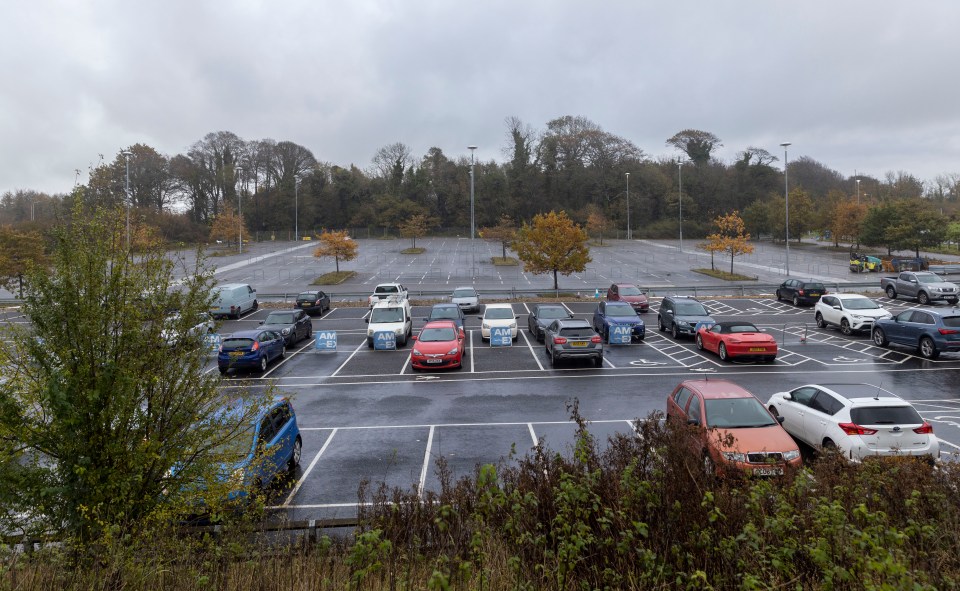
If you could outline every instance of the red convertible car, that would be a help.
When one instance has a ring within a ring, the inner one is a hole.
[[[698,350],[707,350],[717,353],[722,361],[729,361],[733,359],[756,359],[768,362],[774,362],[778,350],[776,341],[774,337],[761,331],[754,325],[748,322],[740,321],[733,321],[700,326],[696,335],[696,342]]]

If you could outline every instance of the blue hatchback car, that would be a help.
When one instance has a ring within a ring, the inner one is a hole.
[[[253,426],[250,446],[245,456],[229,468],[229,473],[240,473],[242,477],[242,487],[230,492],[229,499],[233,500],[245,497],[248,490],[267,489],[280,476],[293,473],[300,462],[302,453],[302,440],[293,408],[287,398],[278,398],[257,416]]]
[[[873,341],[877,346],[882,347],[893,344],[916,348],[922,357],[935,360],[943,351],[960,351],[960,310],[955,308],[950,310],[918,309],[907,310],[889,319],[880,319],[875,322],[871,335]]]
[[[218,354],[218,367],[221,374],[225,374],[231,369],[257,369],[263,372],[274,358],[284,358],[286,343],[284,338],[278,331],[263,329],[236,332],[224,338],[221,342]]]
[[[605,342],[609,342],[610,325],[621,325],[625,324],[631,326],[631,340],[643,341],[645,337],[645,324],[631,304],[620,301],[600,301],[594,313],[592,324],[593,329],[600,334]]]

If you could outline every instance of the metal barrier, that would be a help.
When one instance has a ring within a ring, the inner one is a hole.
[[[797,326],[803,328],[803,333],[800,337],[800,342],[805,343],[807,339],[809,328],[808,323],[788,323],[784,324],[781,330],[781,341],[780,345],[783,346],[785,343],[785,338],[787,333],[786,329],[791,326]]]

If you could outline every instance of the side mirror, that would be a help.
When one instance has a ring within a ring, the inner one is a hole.
[[[572,313],[568,313],[568,318],[574,318],[574,315]]]
[[[463,339],[465,338],[465,333],[463,328],[460,328],[459,331],[458,338],[462,340]]]
[[[785,417],[779,415],[775,417],[779,424],[783,424],[785,420]]]
[[[429,317],[424,317],[423,320],[425,321],[429,321]]]
[[[832,306],[832,308],[836,310],[840,310],[842,309],[841,306],[837,305]]]
[[[261,321],[260,320],[259,325],[263,325],[265,321]]]
[[[687,421],[687,425],[692,426],[699,427],[701,423],[698,419],[690,418]]]
[[[412,335],[411,338],[412,341],[417,341],[418,339],[418,335]]]
[[[785,401],[786,400],[793,400],[792,394],[788,393],[785,393],[783,397]]]
[[[365,323],[369,324],[370,320],[369,318],[365,318],[364,321]]]

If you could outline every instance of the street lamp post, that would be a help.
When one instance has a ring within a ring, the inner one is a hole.
[[[471,226],[470,231],[470,237],[473,241],[475,233],[475,218],[474,195],[474,151],[478,148],[474,144],[467,147],[471,152],[470,179],[470,222]]]
[[[295,241],[299,241],[298,222],[298,194],[299,182],[297,178],[295,178]]]
[[[237,192],[238,194],[238,254],[242,254],[242,228],[243,224],[242,219],[241,201],[242,191],[242,178],[243,168],[240,166],[236,166],[235,168],[237,175],[239,181],[240,179],[240,186]]]
[[[786,274],[788,278],[790,276],[789,259],[789,203],[788,180],[788,155],[787,148],[792,144],[788,142],[784,142],[779,145],[784,148],[784,155],[785,193],[785,235],[786,257]]]
[[[678,158],[677,165],[678,163],[678,173],[679,177],[678,190],[679,219],[679,249],[682,253],[682,181],[682,168],[683,160]]]
[[[859,191],[861,179],[856,179],[857,197],[857,203],[859,206],[860,200],[860,191]]]
[[[132,153],[129,151],[123,151],[122,153],[125,157],[125,190],[126,212],[126,247],[128,251],[130,247],[130,200],[129,177],[129,157]]]
[[[627,213],[627,226],[626,237],[628,240],[632,239],[631,223],[630,210],[630,204],[629,181],[630,173],[628,172],[624,174],[626,174],[626,191]]]

